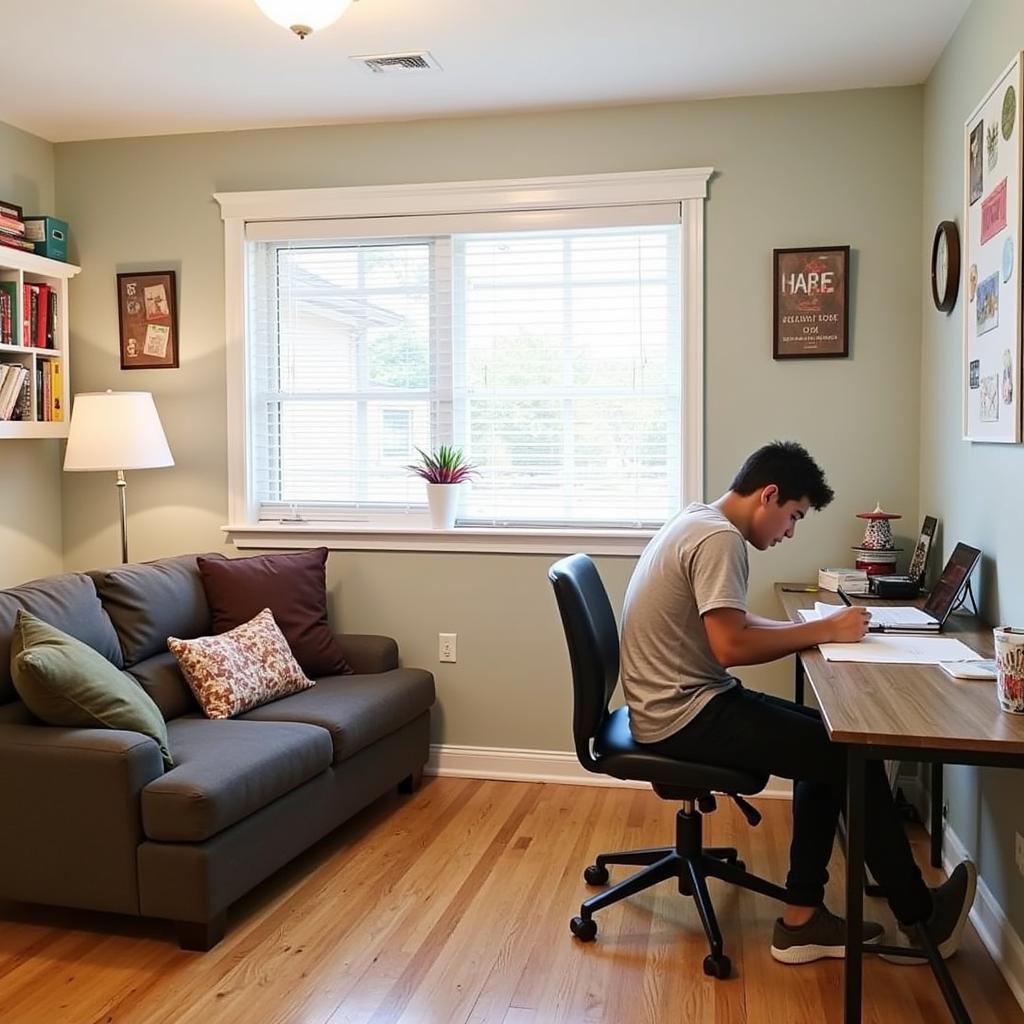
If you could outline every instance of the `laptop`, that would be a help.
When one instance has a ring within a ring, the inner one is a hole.
[[[905,606],[868,606],[871,613],[870,632],[939,632],[942,628],[968,581],[981,556],[980,550],[959,542],[954,549],[941,574],[929,593],[923,607]]]

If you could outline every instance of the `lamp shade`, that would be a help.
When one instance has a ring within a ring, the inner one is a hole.
[[[166,467],[174,464],[152,396],[149,392],[106,392],[75,394],[63,469],[67,471],[127,470]]]
[[[352,0],[255,0],[256,4],[270,20],[282,26],[293,30],[304,29],[307,33],[321,29],[331,24],[341,16],[350,4]]]

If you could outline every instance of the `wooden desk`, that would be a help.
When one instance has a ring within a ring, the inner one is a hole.
[[[844,967],[844,1024],[859,1024],[861,1017],[862,953],[887,951],[888,947],[864,947],[852,937],[861,935],[863,916],[865,785],[865,761],[876,759],[897,759],[1024,768],[1024,717],[1001,712],[992,681],[956,681],[936,666],[827,662],[815,647],[796,656],[814,693],[832,741],[845,745],[847,753],[847,946]],[[970,1019],[946,967],[923,928],[916,930],[956,1024],[970,1024]],[[953,613],[942,634],[957,637],[984,657],[993,657],[992,631],[975,617]],[[815,600],[839,604],[839,597],[826,591],[811,594],[782,591],[783,584],[776,584],[776,594],[789,619],[798,620],[797,609],[813,606]]]

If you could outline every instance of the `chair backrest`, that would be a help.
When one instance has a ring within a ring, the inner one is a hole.
[[[590,742],[607,715],[609,701],[617,681],[619,669],[619,638],[614,614],[605,589],[595,566],[586,554],[575,554],[553,564],[548,571],[561,617],[570,659],[574,695],[573,734],[577,755],[583,767],[596,772],[600,771],[591,753]]]

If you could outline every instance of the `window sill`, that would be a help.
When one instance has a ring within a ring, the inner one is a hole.
[[[310,522],[298,524],[286,523],[230,524],[223,527],[229,542],[239,549],[300,549],[323,546],[333,550],[383,550],[473,553],[510,553],[560,555],[583,551],[592,555],[636,557],[654,534],[654,530],[483,528],[457,528],[450,530],[434,530],[426,527]]]

